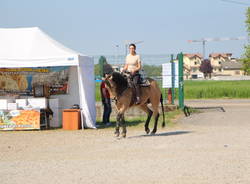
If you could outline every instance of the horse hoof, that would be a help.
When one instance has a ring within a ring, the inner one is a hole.
[[[153,131],[152,130],[151,135],[155,135],[155,133],[157,132]]]
[[[115,137],[119,137],[120,133],[118,132],[113,133],[115,134]]]
[[[123,133],[122,136],[124,138],[126,138],[126,134]]]
[[[150,131],[150,130],[151,129],[147,129],[145,130],[148,135]]]

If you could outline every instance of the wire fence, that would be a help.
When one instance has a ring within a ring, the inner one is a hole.
[[[171,60],[171,54],[141,54],[140,57],[141,55],[142,64],[145,65],[154,65],[158,66],[164,63],[169,63]],[[123,55],[103,55],[107,60],[108,63],[112,65],[123,65],[125,62],[125,56]],[[97,55],[93,56],[95,65],[96,64],[98,64],[99,59],[101,55]],[[173,57],[176,58],[176,57],[177,56]]]

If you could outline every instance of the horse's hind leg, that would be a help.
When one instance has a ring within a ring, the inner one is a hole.
[[[158,108],[158,104],[154,103],[156,104],[152,104],[153,113],[154,119],[155,117],[154,127],[151,133],[151,134],[155,134],[157,131],[157,127],[159,116]]]
[[[145,125],[145,130],[147,134],[151,131],[150,130],[148,126],[149,126],[149,123],[153,113],[149,108],[148,110],[148,115]]]
[[[147,113],[148,117],[147,115],[147,119],[145,123],[145,132],[148,134],[150,131],[149,126],[148,128],[149,124],[149,123],[153,113],[147,106],[146,104],[142,105],[140,107],[143,111]]]
[[[156,115],[154,115],[155,119],[154,127],[151,133],[151,134],[155,134],[157,132],[157,128],[159,116],[159,115],[158,111]]]

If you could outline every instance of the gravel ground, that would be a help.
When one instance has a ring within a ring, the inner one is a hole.
[[[216,109],[211,109],[202,113],[197,113],[187,118],[184,117],[180,118],[175,126],[163,129],[159,128],[158,134],[154,136],[146,136],[142,129],[128,127],[128,137],[125,139],[118,140],[113,137],[113,129],[109,128],[100,130],[68,131],[59,130],[39,131],[0,132],[0,184],[33,183],[37,184],[42,183],[64,184],[77,183],[157,183],[185,184],[187,183],[196,184],[217,184],[234,184],[239,183],[246,184],[250,184],[250,122],[249,118],[250,110],[250,103],[242,101],[224,101],[226,113]],[[217,106],[218,100],[206,103],[206,106]],[[188,104],[200,106],[200,101],[193,101]]]

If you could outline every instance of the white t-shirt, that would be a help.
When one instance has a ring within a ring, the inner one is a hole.
[[[141,63],[140,55],[134,54],[136,55],[132,55],[130,54],[126,56],[126,63],[128,66],[127,70],[130,72],[134,71],[135,68],[138,67],[138,64]]]

